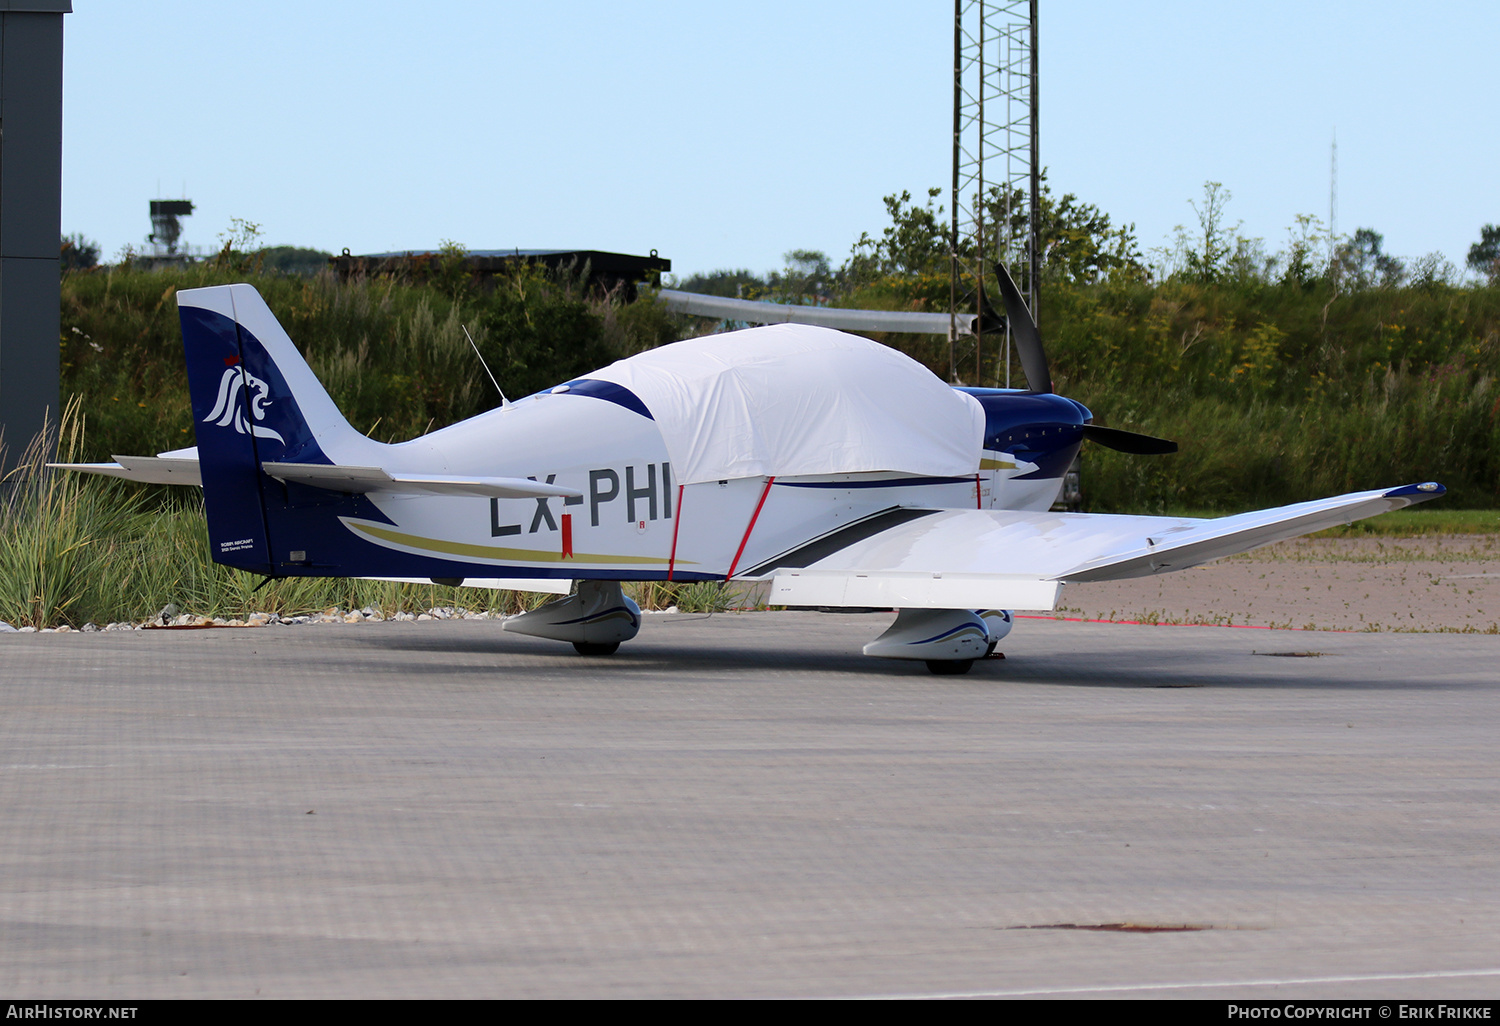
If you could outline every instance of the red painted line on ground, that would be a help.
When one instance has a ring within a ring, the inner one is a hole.
[[[1304,627],[1277,627],[1261,625],[1235,624],[1179,623],[1153,623],[1142,621],[1130,621],[1037,615],[1012,614],[1017,619],[1039,619],[1070,622],[1097,623],[1161,627],[1204,627],[1242,629],[1311,631],[1330,633],[1362,633],[1345,629],[1310,628]]]

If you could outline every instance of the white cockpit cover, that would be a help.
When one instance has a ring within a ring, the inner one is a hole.
[[[673,343],[614,363],[589,377],[619,384],[634,393],[652,413],[664,438],[676,481],[685,484],[759,476],[783,477],[884,471],[926,476],[968,476],[978,471],[985,419],[978,400],[947,385],[919,363],[887,346],[830,328],[779,323]]]

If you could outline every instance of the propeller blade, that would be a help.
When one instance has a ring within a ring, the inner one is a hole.
[[[1177,442],[1138,433],[1086,423],[1083,427],[1084,438],[1093,441],[1112,449],[1130,454],[1143,455],[1163,455],[1177,452],[1179,448]]]
[[[974,324],[974,330],[988,333],[1004,331],[1007,323],[1005,316],[995,309],[989,299],[986,289],[981,288],[977,294],[979,313]]]
[[[996,261],[995,272],[1006,308],[1007,316],[1030,391],[1036,393],[1052,393],[1053,386],[1039,331],[1017,287],[1003,264]]]

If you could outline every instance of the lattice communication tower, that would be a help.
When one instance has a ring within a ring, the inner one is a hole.
[[[983,291],[997,259],[1008,264],[1035,317],[1037,305],[1037,212],[1040,181],[1037,87],[1037,0],[955,0],[954,41],[954,86],[950,248],[950,314],[956,329],[950,333],[950,376],[958,381],[960,358],[956,327],[959,313],[982,314]],[[974,345],[974,384],[980,384],[985,346],[993,343],[996,353],[995,383],[1010,387],[1010,337],[986,340],[982,319],[976,322]]]

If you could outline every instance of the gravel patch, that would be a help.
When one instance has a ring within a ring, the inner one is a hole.
[[[1318,630],[1500,633],[1500,537],[1487,535],[1410,538],[1297,539],[1185,571],[1137,580],[1069,585],[1056,615],[1096,620],[1314,629]]]

